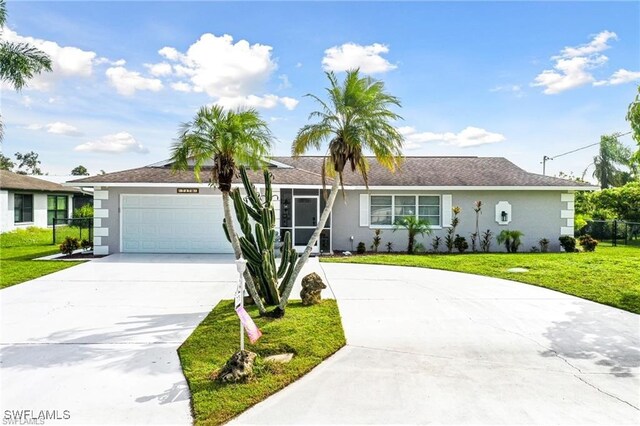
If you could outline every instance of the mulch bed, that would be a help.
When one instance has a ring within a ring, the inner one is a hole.
[[[90,252],[91,253],[76,253],[69,255],[63,256],[56,259],[56,260],[65,259],[85,259],[102,258],[106,256],[104,255],[94,255],[94,254]]]

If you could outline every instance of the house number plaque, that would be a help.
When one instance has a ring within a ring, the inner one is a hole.
[[[199,193],[199,188],[177,188],[177,193],[182,194],[195,194]]]

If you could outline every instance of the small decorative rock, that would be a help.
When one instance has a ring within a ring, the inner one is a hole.
[[[300,294],[302,300],[302,304],[306,306],[312,305],[320,303],[321,299],[321,291],[326,288],[326,286],[319,275],[315,273],[311,273],[306,276],[302,279],[302,290]]]
[[[511,268],[507,270],[507,272],[514,273],[525,273],[529,271],[529,270],[525,268],[521,268],[517,267],[515,268]]]
[[[281,354],[278,354],[269,356],[263,359],[266,362],[287,363],[291,361],[294,355],[293,353],[285,353]]]
[[[216,380],[225,383],[231,383],[246,382],[252,377],[253,371],[253,365],[257,354],[245,350],[236,352],[232,356],[218,374]]]

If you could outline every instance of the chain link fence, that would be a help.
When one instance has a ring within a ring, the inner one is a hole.
[[[577,231],[577,236],[588,234],[597,240],[609,242],[614,246],[619,244],[640,246],[640,222],[632,222],[620,220],[594,220],[589,222],[584,227]]]

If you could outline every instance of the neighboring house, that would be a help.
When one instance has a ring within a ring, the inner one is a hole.
[[[480,230],[490,229],[496,235],[503,229],[521,230],[524,234],[522,250],[527,251],[542,238],[550,240],[551,250],[559,250],[558,236],[573,235],[574,191],[598,189],[592,185],[529,173],[503,158],[459,157],[406,157],[400,170],[392,174],[370,158],[369,189],[365,188],[362,178],[349,172],[344,175],[345,195],[338,195],[330,218],[315,250],[325,252],[353,250],[361,240],[369,248],[376,228],[383,229],[381,251],[390,240],[394,250],[406,250],[407,237],[405,230],[393,232],[393,223],[402,216],[413,215],[430,220],[434,235],[444,236],[451,222],[452,207],[461,206],[460,225],[455,232],[468,239],[475,228],[474,201],[483,201]],[[71,181],[65,185],[94,186],[94,249],[96,254],[127,252],[172,253],[230,253],[232,249],[222,231],[223,212],[221,194],[206,183],[197,183],[193,171],[172,172],[170,161],[149,166]],[[295,247],[303,249],[313,231],[324,205],[321,178],[322,157],[273,157],[269,163],[269,169],[273,175],[274,199],[280,234],[287,230],[292,232]],[[263,185],[262,174],[253,172],[249,175],[259,189]],[[418,240],[430,249],[431,238]],[[503,250],[493,239],[492,250]],[[207,169],[200,174],[207,180]]]
[[[86,205],[93,205],[93,187],[78,187],[82,192],[81,194],[77,194],[73,196],[72,211],[74,211]],[[42,175],[37,178],[56,183],[62,184],[70,180],[77,179],[81,178],[77,175]]]
[[[17,228],[25,228],[30,226],[43,227],[52,226],[54,218],[67,218],[71,216],[74,197],[83,195],[79,189],[68,187],[30,176],[17,174],[0,169],[0,232],[11,231]]]

